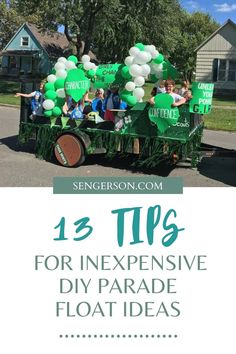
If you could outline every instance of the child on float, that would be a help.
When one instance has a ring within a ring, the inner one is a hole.
[[[165,80],[161,79],[162,80],[158,80],[154,86],[155,88],[156,86],[156,94],[163,93],[165,93],[166,92],[165,87]]]
[[[77,102],[71,97],[69,96],[67,96],[66,101],[62,109],[63,112],[65,116],[70,118],[71,119],[76,119],[74,120],[83,119],[84,117],[84,98],[83,98]]]
[[[120,102],[121,102],[119,94],[119,87],[115,85],[111,85],[110,89],[107,92],[107,94],[104,101],[104,105],[103,109],[105,113],[104,116],[104,118],[105,120],[114,122],[115,120],[115,116],[113,111],[110,110],[116,109],[120,109]]]
[[[166,93],[172,96],[174,100],[174,103],[172,105],[173,107],[177,107],[185,103],[186,101],[186,99],[180,95],[174,92],[175,86],[175,82],[171,79],[169,79],[165,81],[165,87]]]
[[[39,86],[39,89],[32,92],[28,94],[24,93],[19,93],[19,92],[15,94],[16,97],[20,97],[31,98],[31,112],[30,119],[35,120],[36,116],[41,114],[42,112],[43,94],[43,90],[45,81],[42,81]]]
[[[172,96],[174,100],[173,104],[172,105],[173,107],[177,107],[185,103],[187,99],[174,92],[175,86],[175,82],[171,79],[169,79],[165,81],[165,88],[166,94],[168,94]],[[154,104],[155,103],[154,98],[153,96],[149,101],[150,104]]]
[[[104,90],[102,88],[98,88],[95,93],[95,97],[92,101],[91,103],[92,109],[93,112],[97,112],[102,119],[104,116]]]
[[[186,80],[182,82],[181,87],[178,92],[180,96],[181,95],[183,98],[184,96],[184,95],[188,90],[189,92],[189,82]]]

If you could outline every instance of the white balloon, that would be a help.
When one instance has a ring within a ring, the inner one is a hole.
[[[158,72],[163,70],[163,64],[161,63],[162,64],[157,64],[153,63],[152,66],[155,71]]]
[[[54,67],[56,71],[61,69],[65,69],[66,65],[65,67],[65,63],[59,62],[57,62]]]
[[[55,103],[50,99],[46,99],[43,103],[43,108],[46,110],[50,110],[54,108],[55,107]]]
[[[142,75],[142,67],[140,65],[136,64],[132,64],[129,69],[129,73],[134,77],[136,77]]]
[[[163,79],[163,71],[159,71],[155,73],[156,77],[159,79]]]
[[[88,55],[83,55],[81,58],[81,60],[83,63],[90,62],[90,56]]]
[[[157,50],[153,50],[151,54],[151,55],[153,59],[157,57],[159,55],[159,51]]]
[[[60,62],[65,64],[67,61],[68,60],[64,57],[59,57],[61,58],[58,58],[57,62]]]
[[[128,66],[132,65],[134,60],[134,56],[127,56],[124,61],[124,63]]]
[[[52,74],[50,74],[49,76],[48,74],[47,80],[48,82],[53,83],[55,82],[57,78],[56,75]]]
[[[145,45],[144,49],[145,51],[150,53],[150,54],[156,49],[154,45]]]
[[[94,65],[94,63],[89,62],[85,62],[84,64],[84,68],[85,70],[89,70],[93,69]]]
[[[146,53],[147,59],[146,63],[150,62],[152,59],[152,57],[151,53]]]
[[[152,58],[150,53],[143,51],[141,51],[135,56],[134,61],[135,63],[140,64],[145,64],[151,60]]]
[[[130,81],[126,83],[125,88],[127,91],[133,91],[135,88],[135,83],[131,81]]]
[[[140,64],[145,64],[147,60],[147,53],[143,51],[140,51],[135,57],[135,63]]]
[[[92,62],[91,65],[91,69],[94,70],[96,66],[95,63]]]
[[[149,63],[150,70],[150,74],[155,74],[156,72],[155,68],[154,67],[154,63]]]
[[[144,85],[145,81],[146,80],[142,77],[144,76],[137,76],[139,77],[135,77],[134,82],[136,86],[140,87]]]
[[[76,67],[75,63],[71,61],[66,60],[68,61],[65,63],[66,68],[68,71],[72,69],[75,69]]]
[[[67,74],[66,70],[62,69],[56,71],[56,76],[57,78],[61,78],[65,79],[67,75]]]
[[[65,98],[66,96],[65,91],[62,87],[61,89],[56,90],[57,96],[61,98]]]
[[[136,56],[138,52],[139,53],[140,52],[139,48],[138,48],[134,46],[130,48],[129,52],[130,56]]]
[[[133,92],[133,94],[139,101],[145,94],[145,93],[143,89],[144,88],[137,87],[139,88],[135,88]]]
[[[146,77],[147,76],[150,74],[151,70],[150,66],[147,64],[145,64],[141,66],[142,68],[142,76]]]

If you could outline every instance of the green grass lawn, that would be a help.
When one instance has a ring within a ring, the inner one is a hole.
[[[231,106],[236,107],[236,98],[232,97],[215,97],[217,98],[213,98],[213,107],[216,106]]]
[[[20,105],[20,98],[14,96],[16,92],[19,92],[20,88],[20,84],[15,82],[1,81],[0,79],[0,104],[7,104],[16,105]]]
[[[21,101],[20,97],[15,97],[14,94],[6,94],[0,93],[0,104],[7,104],[19,106]]]
[[[204,122],[205,128],[215,130],[236,131],[236,110],[224,109],[213,109],[211,113],[207,115],[204,116]]]

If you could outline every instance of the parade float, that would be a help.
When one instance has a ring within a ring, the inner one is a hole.
[[[88,55],[84,55],[80,64],[75,56],[71,56],[67,59],[63,57],[59,58],[52,72],[47,78],[44,89],[43,111],[33,122],[30,118],[29,105],[22,97],[19,137],[20,144],[26,144],[33,140],[36,156],[49,161],[55,159],[63,166],[71,167],[81,165],[89,154],[104,154],[111,156],[135,154],[137,165],[156,166],[165,160],[172,163],[187,162],[192,166],[196,166],[199,160],[199,151],[203,129],[203,115],[210,113],[213,90],[213,84],[201,83],[193,83],[191,88],[192,92],[192,99],[177,108],[172,106],[174,100],[170,95],[165,93],[157,94],[154,98],[154,105],[144,101],[144,91],[143,87],[148,80],[154,82],[160,79],[178,79],[178,73],[175,67],[152,45],[144,45],[138,42],[130,51],[123,64],[106,64],[97,66],[91,62]],[[97,114],[90,113],[83,119],[73,119],[63,116],[62,108],[68,96],[78,103],[89,90],[99,88],[108,89],[112,85],[118,87],[121,99],[128,104],[127,110],[115,110],[116,126],[111,122],[97,120]]]

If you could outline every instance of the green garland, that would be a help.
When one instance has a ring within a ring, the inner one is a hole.
[[[62,132],[63,130],[61,126],[55,126],[51,127],[51,126],[47,124],[43,124],[25,123],[22,122],[20,125],[20,129],[18,139],[19,145],[27,144],[30,139],[35,139],[35,154],[37,158],[48,160],[52,158],[53,151],[53,147],[58,134]]]
[[[141,137],[135,134],[121,134],[118,132],[95,129],[86,129],[72,128],[68,127],[64,129],[60,126],[51,126],[47,124],[22,123],[20,124],[19,141],[20,144],[26,144],[29,140],[33,138],[36,140],[35,147],[35,153],[38,158],[49,160],[53,157],[53,148],[58,135],[64,131],[74,132],[74,134],[79,136],[82,131],[90,137],[91,144],[86,150],[86,154],[91,154],[98,148],[106,148],[106,156],[111,158],[118,155],[122,156],[133,152],[134,142],[137,138],[139,142],[139,152],[135,165],[141,166],[154,167],[163,161],[173,157],[175,155],[182,160],[191,159],[191,164],[194,168],[199,160],[200,154],[199,150],[203,130],[202,126],[196,129],[196,131],[190,136],[188,140],[184,143],[179,140],[171,139],[164,137]]]

